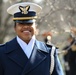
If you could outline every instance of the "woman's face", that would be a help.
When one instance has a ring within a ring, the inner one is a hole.
[[[17,34],[19,38],[21,38],[24,42],[29,43],[29,42],[31,39],[33,35],[35,35],[36,30],[36,26],[35,23],[25,23],[27,24],[16,23],[15,29],[16,33]]]

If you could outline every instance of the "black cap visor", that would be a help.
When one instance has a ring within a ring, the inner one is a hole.
[[[26,24],[27,23],[33,23],[37,20],[15,20],[16,23]]]

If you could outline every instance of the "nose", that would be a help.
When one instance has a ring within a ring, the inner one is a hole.
[[[24,23],[23,28],[28,28],[29,27],[26,23],[25,25]]]

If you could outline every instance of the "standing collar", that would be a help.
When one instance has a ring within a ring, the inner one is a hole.
[[[33,36],[29,43],[28,44],[22,40],[22,39],[17,36],[17,41],[20,45],[21,42],[27,45],[28,45],[35,42],[36,39],[34,34]]]
[[[21,47],[24,52],[27,56],[29,58],[32,52],[34,45],[35,41],[35,37],[34,35],[28,44],[21,39],[17,36],[17,41]]]
[[[6,49],[5,53],[8,53],[19,48],[19,44],[16,37],[15,39],[14,37],[14,39],[6,43],[7,51]],[[37,48],[37,49],[47,53],[49,53],[49,49],[50,50],[43,42],[36,40],[35,41],[35,45]],[[15,47],[12,46],[13,44],[14,46]],[[51,47],[50,46],[50,48],[51,48]]]

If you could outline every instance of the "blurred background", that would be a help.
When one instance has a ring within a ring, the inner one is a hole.
[[[34,2],[40,5],[41,7],[42,5],[42,10],[40,14],[39,15],[37,22],[39,30],[38,29],[39,33],[38,36],[37,34],[38,39],[43,41],[42,33],[43,34],[45,32],[52,32],[52,42],[56,45],[61,47],[65,45],[66,43],[66,39],[69,35],[71,26],[72,27],[76,27],[76,0],[0,0],[0,44],[5,42],[9,40],[15,36],[15,31],[14,33],[13,26],[14,24],[12,20],[12,16],[7,13],[7,8],[12,5],[19,2],[29,1],[30,2]]]
[[[44,37],[41,35],[46,32],[51,32],[52,34],[52,38],[51,42],[58,47],[59,47],[60,50],[62,50],[65,45],[66,47],[67,43],[67,38],[69,37],[70,33],[72,33],[70,29],[73,27],[75,28],[76,26],[76,0],[0,0],[0,44],[2,44],[12,39],[16,35],[14,31],[14,26],[13,28],[14,24],[12,18],[12,16],[7,13],[7,8],[12,5],[19,2],[26,2],[24,1],[34,2],[40,5],[41,7],[42,5],[42,10],[40,14],[38,14],[38,18],[37,22],[39,30],[38,29],[39,33],[37,35],[37,39],[43,41],[44,41]],[[63,62],[62,58],[61,61]],[[62,57],[62,54],[61,55]]]

